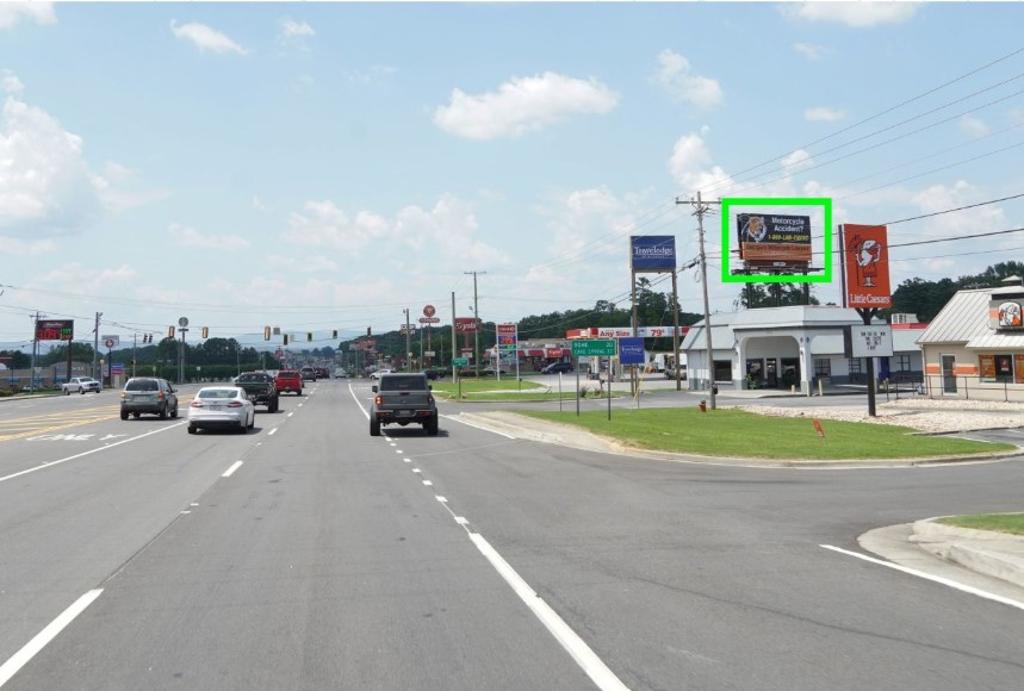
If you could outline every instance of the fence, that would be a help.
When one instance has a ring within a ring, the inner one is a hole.
[[[927,395],[932,398],[949,398],[971,400],[980,400],[1024,403],[1024,384],[1019,384],[1009,381],[982,381],[976,376],[950,375],[927,375],[924,382]]]

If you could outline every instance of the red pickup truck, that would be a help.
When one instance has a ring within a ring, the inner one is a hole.
[[[300,396],[303,394],[303,385],[301,376],[299,372],[294,370],[282,370],[277,373],[275,380],[276,388],[279,393],[291,392]]]

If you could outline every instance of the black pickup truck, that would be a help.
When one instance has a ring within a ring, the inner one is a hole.
[[[255,404],[266,405],[269,413],[277,413],[279,406],[279,396],[274,377],[264,372],[246,372],[237,377],[235,384],[244,390],[251,401]]]
[[[370,436],[379,436],[382,424],[395,423],[404,427],[411,423],[422,424],[424,431],[432,437],[438,434],[438,413],[435,400],[425,374],[407,374],[389,373],[381,376],[378,384],[372,387],[374,397],[370,413]]]

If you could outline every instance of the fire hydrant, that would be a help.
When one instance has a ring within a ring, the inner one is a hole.
[[[705,400],[701,400],[698,405],[700,410],[703,414],[707,412],[707,407],[706,402]]]

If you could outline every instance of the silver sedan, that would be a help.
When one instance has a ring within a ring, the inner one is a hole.
[[[211,386],[200,389],[189,406],[188,417],[188,432],[193,435],[200,429],[226,429],[244,433],[254,428],[255,418],[255,407],[242,388],[234,386]]]

